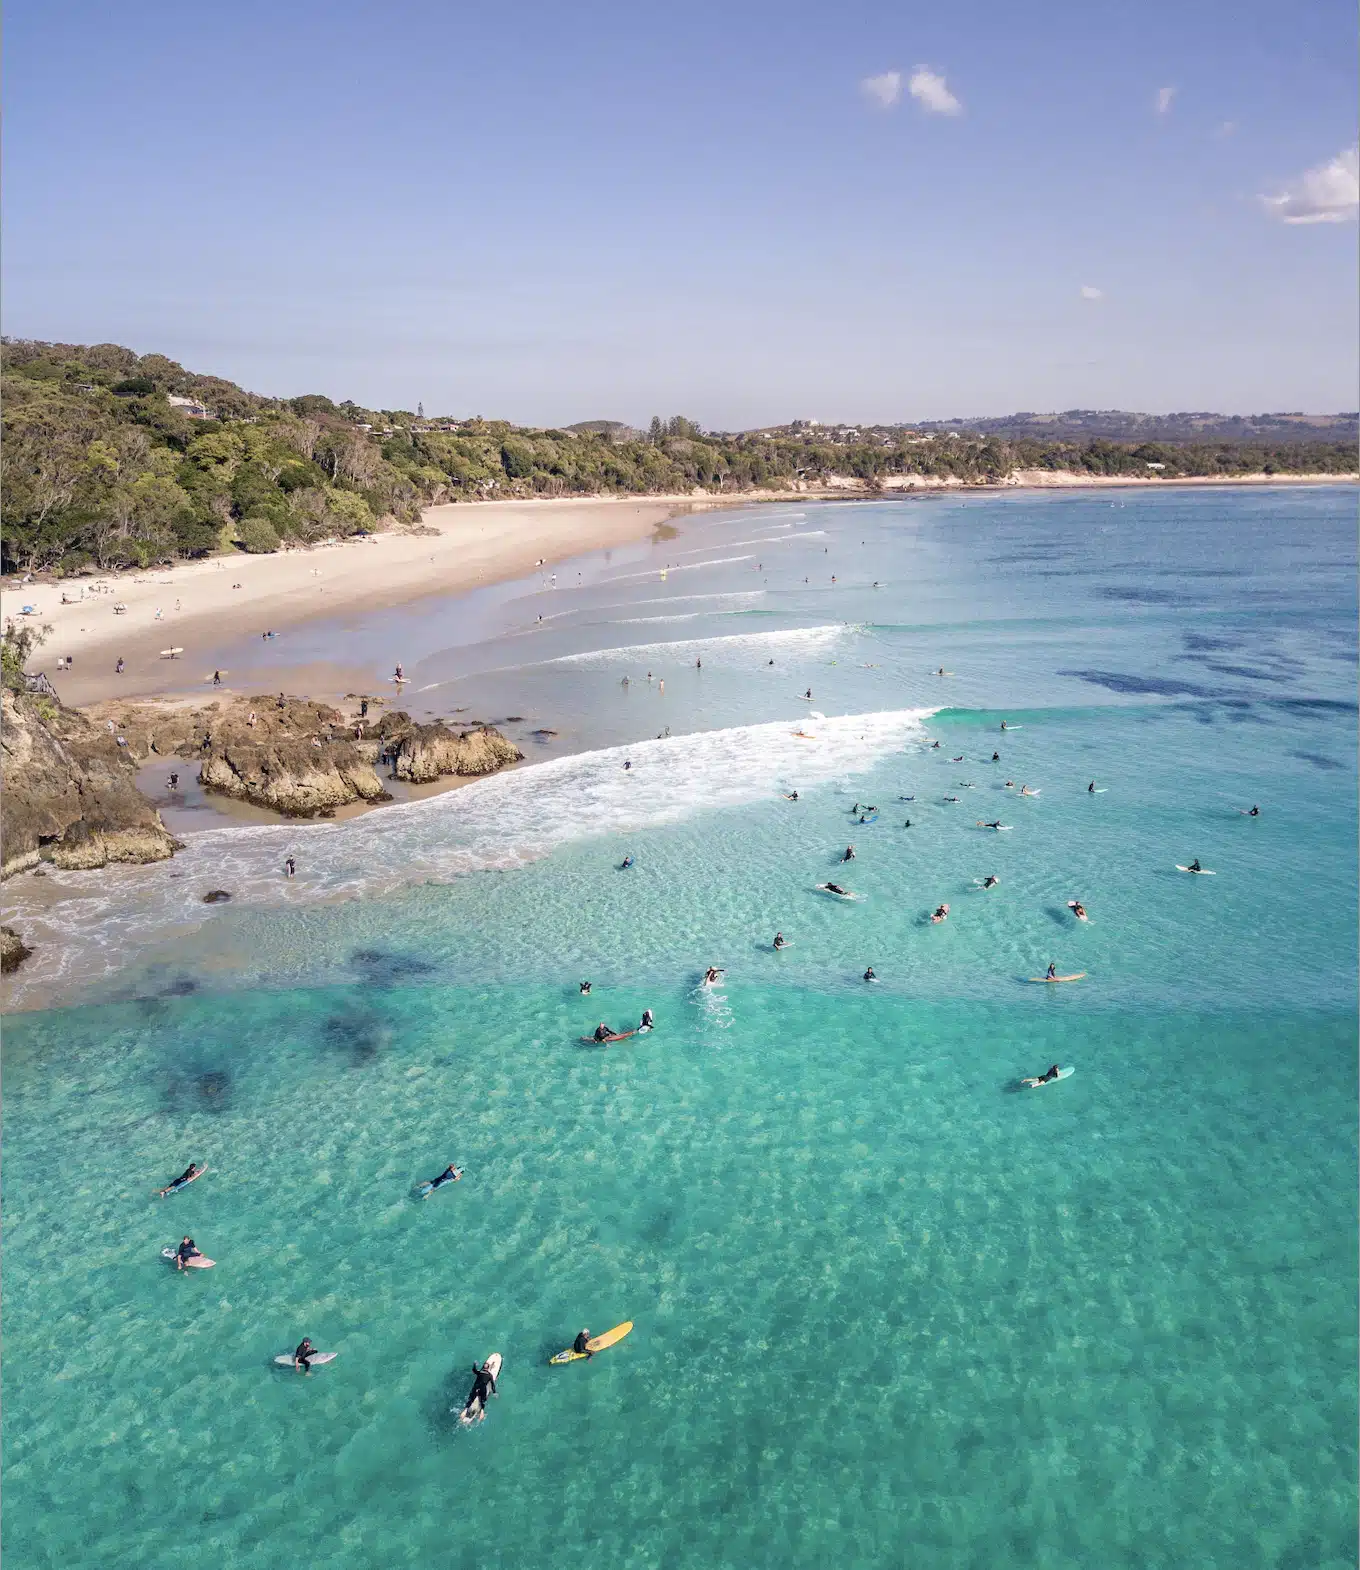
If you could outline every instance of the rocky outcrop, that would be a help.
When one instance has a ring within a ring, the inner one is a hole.
[[[0,870],[5,877],[47,860],[62,868],[98,868],[113,862],[147,862],[167,859],[179,845],[164,827],[157,811],[135,788],[136,765],[128,747],[119,746],[116,733],[55,702],[5,690],[0,697],[0,772],[3,776],[2,848]]]
[[[34,951],[25,944],[12,927],[0,926],[0,973],[9,973],[17,969]]]
[[[508,765],[522,760],[523,754],[494,727],[487,726],[456,732],[442,722],[425,725],[414,724],[404,712],[384,717],[378,732],[395,778],[415,783],[425,783],[449,776],[478,776],[492,773]]]
[[[169,756],[199,759],[199,781],[206,789],[295,817],[318,817],[355,802],[379,803],[392,799],[378,771],[385,766],[394,778],[423,783],[452,775],[481,775],[520,760],[522,755],[502,734],[488,726],[456,733],[444,724],[419,725],[403,712],[364,721],[324,703],[259,695],[190,708],[149,702],[104,704],[88,711],[98,721],[112,725],[134,757]]]

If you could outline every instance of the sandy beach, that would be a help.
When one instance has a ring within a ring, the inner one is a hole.
[[[200,688],[204,677],[202,648],[236,637],[280,629],[314,617],[385,608],[430,595],[459,593],[529,573],[540,560],[548,563],[646,537],[664,521],[687,512],[743,505],[742,498],[629,497],[450,504],[425,510],[421,532],[392,532],[272,554],[217,557],[139,572],[8,586],[0,596],[0,614],[18,619],[25,605],[36,607],[31,620],[54,630],[29,667],[59,678],[63,701],[81,705],[114,695],[143,695]],[[56,661],[73,657],[73,670],[57,672]],[[184,651],[174,661],[161,656],[170,647]],[[126,662],[125,678],[114,675],[119,658]]]

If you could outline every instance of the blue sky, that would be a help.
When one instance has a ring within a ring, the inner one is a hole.
[[[276,395],[320,391],[374,405],[493,415],[540,425],[683,411],[710,427],[735,428],[803,416],[868,422],[1072,407],[1319,411],[1357,406],[1355,12],[1350,0],[1143,0],[1138,6],[1062,3],[761,3],[472,5],[295,0],[210,6],[10,0],[7,34],[4,330],[12,335],[128,343]]]

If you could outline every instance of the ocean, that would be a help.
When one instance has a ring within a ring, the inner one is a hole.
[[[380,677],[403,659],[418,710],[500,722],[529,755],[524,768],[337,824],[229,826],[199,811],[172,863],[7,884],[13,920],[39,943],[4,1026],[6,1551],[13,1566],[418,1567],[987,1567],[1336,1570],[1353,1563],[1356,1504],[1356,554],[1353,488],[1237,488],[946,497],[768,507],[680,520],[655,538],[466,598],[287,633],[281,658],[318,659],[340,639]],[[498,1351],[505,1367],[484,1425],[458,1424],[473,1365]],[[633,1333],[589,1363],[549,1367],[552,1352],[629,1319]],[[306,1336],[338,1358],[305,1379],[271,1362]],[[216,1267],[177,1275],[160,1256],[188,1232]],[[649,1007],[657,1028],[603,1049],[580,1038],[634,1026]],[[455,1160],[466,1175],[422,1201],[413,1186]],[[192,1158],[210,1171],[181,1194],[154,1197]],[[1019,1086],[1056,1062],[1074,1074],[1038,1091]],[[1049,964],[1080,982],[1036,986]]]

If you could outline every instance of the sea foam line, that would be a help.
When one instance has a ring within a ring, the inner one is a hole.
[[[923,722],[937,710],[921,708],[824,718],[815,722],[815,739],[800,735],[807,719],[780,721],[638,742],[552,760],[499,774],[439,796],[386,807],[338,824],[235,826],[195,833],[172,861],[141,867],[109,867],[96,875],[51,871],[40,896],[12,884],[6,890],[11,913],[34,943],[35,953],[12,985],[13,1002],[64,985],[90,985],[124,967],[138,952],[157,942],[223,921],[213,952],[229,957],[243,912],[296,910],[346,898],[376,897],[420,882],[446,882],[465,874],[521,867],[570,842],[671,824],[703,812],[756,804],[795,783],[801,792],[869,770],[877,760],[923,734]],[[202,892],[215,886],[232,892],[232,905],[206,911]],[[283,857],[296,857],[298,878],[282,877]]]
[[[743,649],[762,650],[767,647],[798,647],[810,650],[832,644],[852,629],[843,624],[828,624],[809,628],[717,635],[704,638],[644,643],[609,649],[598,649],[561,656],[541,663],[579,665],[610,664],[624,660],[635,661],[641,657],[710,651],[719,657],[739,652]],[[656,621],[664,618],[647,618]]]

